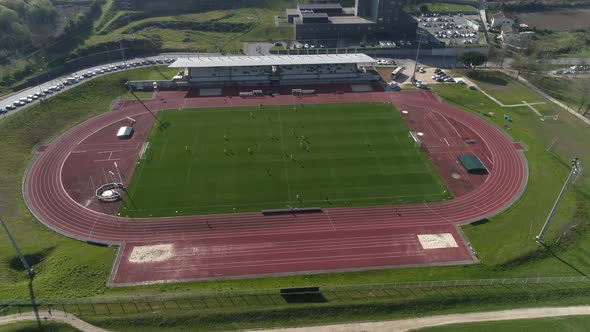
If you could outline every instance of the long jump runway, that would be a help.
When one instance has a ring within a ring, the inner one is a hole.
[[[451,200],[431,203],[352,208],[327,208],[318,213],[264,216],[259,212],[158,218],[124,218],[115,216],[119,205],[104,205],[91,197],[97,184],[119,179],[128,184],[153,119],[140,104],[131,101],[123,102],[117,109],[91,119],[68,131],[37,153],[25,176],[24,195],[28,206],[38,220],[55,231],[77,240],[121,246],[110,277],[111,285],[127,285],[147,283],[279,275],[435,264],[461,264],[477,261],[457,225],[492,216],[507,208],[522,192],[527,180],[526,160],[516,146],[497,129],[475,115],[439,102],[432,94],[424,92],[375,92],[334,94],[328,93],[302,97],[286,95],[250,98],[228,97],[187,98],[180,92],[161,92],[160,97],[146,102],[152,110],[179,108],[370,102],[392,102],[401,112],[411,130],[423,132],[426,152],[454,196]],[[474,176],[462,171],[455,160],[459,153],[475,153],[490,172],[484,176]],[[135,121],[136,135],[129,141],[119,141],[113,138],[118,127],[129,122],[129,117]],[[466,139],[478,141],[476,145],[465,144]]]

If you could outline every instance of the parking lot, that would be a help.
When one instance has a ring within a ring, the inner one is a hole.
[[[485,44],[485,41],[480,38],[479,32],[476,28],[481,25],[479,16],[475,15],[445,15],[434,13],[429,14],[423,14],[419,17],[415,17],[418,22],[419,29],[426,32],[429,40],[437,40],[440,44],[451,45],[474,45]]]

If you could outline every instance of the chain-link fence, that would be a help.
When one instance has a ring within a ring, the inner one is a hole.
[[[479,296],[512,296],[516,294],[542,294],[558,291],[577,292],[582,289],[590,290],[590,278],[583,276],[572,276],[570,277],[542,277],[454,280],[404,282],[385,284],[365,284],[330,286],[320,286],[320,292],[295,294],[280,294],[279,289],[261,289],[245,291],[223,291],[168,293],[157,295],[135,295],[66,299],[40,299],[30,300],[0,301],[0,315],[15,314],[36,310],[58,310],[81,316],[107,316],[161,312],[218,311],[275,308],[301,303],[312,303],[320,305],[324,303],[337,304],[368,303],[374,301],[405,301],[447,298],[473,298]]]

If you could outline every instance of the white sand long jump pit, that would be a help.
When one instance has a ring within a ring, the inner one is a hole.
[[[434,249],[455,248],[459,246],[451,233],[441,233],[439,234],[421,234],[417,235],[419,241],[423,249],[427,250],[428,249]]]
[[[129,262],[134,263],[148,263],[161,262],[170,259],[174,255],[173,248],[173,244],[159,244],[161,245],[142,246],[138,246],[134,247],[129,257]]]

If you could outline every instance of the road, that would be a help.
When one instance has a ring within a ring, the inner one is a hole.
[[[460,314],[440,315],[427,317],[388,321],[344,324],[307,327],[264,330],[264,332],[359,332],[363,331],[382,332],[398,332],[411,331],[424,328],[451,324],[470,323],[493,321],[557,317],[581,315],[590,315],[590,306],[573,306],[571,307],[549,307],[518,309],[498,311]],[[263,330],[257,330],[259,332]]]
[[[57,84],[62,83],[69,77],[80,75],[89,71],[99,70],[100,68],[107,67],[110,65],[116,66],[122,64],[126,64],[140,61],[162,59],[167,58],[173,58],[195,56],[211,55],[213,54],[199,53],[164,53],[156,56],[131,58],[124,61],[118,61],[110,63],[104,63],[96,66],[84,68],[79,70],[53,79],[10,95],[0,98],[0,108],[5,108],[6,105],[10,105],[22,98],[39,92]],[[19,107],[15,110],[11,110],[3,116],[10,116],[39,102],[40,99],[24,106]],[[77,84],[71,86],[67,86],[60,91],[54,93],[44,98],[50,98],[77,85]],[[98,76],[84,79],[84,81],[93,79]],[[131,67],[132,70],[139,67]],[[119,72],[124,70],[118,70],[114,72]],[[113,72],[102,74],[105,75]]]

